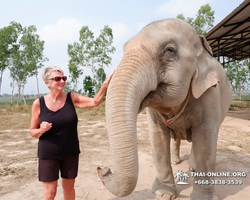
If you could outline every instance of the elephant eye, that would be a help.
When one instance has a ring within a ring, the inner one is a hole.
[[[171,53],[174,53],[175,51],[173,47],[169,47],[165,50]]]
[[[169,62],[171,62],[175,60],[176,58],[176,51],[174,47],[166,47],[165,50],[164,54],[164,58]]]

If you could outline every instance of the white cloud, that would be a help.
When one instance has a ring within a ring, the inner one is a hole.
[[[160,6],[156,9],[156,14],[162,16],[160,17],[168,18],[172,18],[177,17],[178,14],[182,14],[186,17],[195,17],[195,16],[202,5],[204,5],[211,2],[211,0],[191,0],[187,1],[179,0],[171,0],[166,3]]]
[[[120,22],[116,22],[111,25],[111,27],[113,32],[114,40],[114,44],[115,46],[122,45],[130,39],[131,39],[134,34],[132,30],[130,29],[124,24]]]
[[[45,45],[56,45],[62,43],[73,43],[74,41],[78,41],[79,35],[79,31],[81,28],[83,23],[81,21],[71,18],[67,18],[69,19],[59,19],[56,23],[55,25],[50,24],[43,27],[42,30],[39,30],[38,33],[40,35],[41,39],[45,41]]]
[[[68,57],[67,52],[67,47],[68,43],[72,44],[74,41],[78,41],[79,39],[79,32],[83,25],[84,24],[80,21],[76,19],[72,18],[61,18],[54,24],[48,24],[44,26],[41,30],[38,30],[38,34],[40,35],[41,39],[45,41],[45,46],[44,55],[49,58],[49,61],[45,63],[45,66],[52,65],[56,65],[60,67],[65,71],[63,72],[67,72]]]

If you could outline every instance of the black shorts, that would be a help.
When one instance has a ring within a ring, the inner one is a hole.
[[[79,155],[75,156],[56,159],[41,159],[39,158],[38,166],[39,176],[39,181],[44,182],[50,182],[55,181],[59,179],[59,170],[61,173],[61,177],[67,179],[73,179],[77,177],[78,171]]]

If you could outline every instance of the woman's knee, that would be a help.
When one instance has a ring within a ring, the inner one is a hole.
[[[47,183],[44,183],[44,193],[43,197],[44,196],[43,200],[54,200],[55,197],[57,192],[57,181],[53,182]]]
[[[70,191],[74,190],[75,179],[62,179],[62,186],[65,191]]]

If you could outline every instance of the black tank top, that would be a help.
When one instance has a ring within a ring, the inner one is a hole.
[[[43,97],[39,97],[40,105],[40,124],[43,120],[52,124],[52,128],[48,131],[43,134],[39,139],[38,146],[38,157],[42,159],[52,159],[65,157],[78,155],[80,153],[78,136],[77,129],[78,118],[71,97],[70,93],[68,93],[64,106],[60,109],[54,112],[48,109],[46,105]]]

